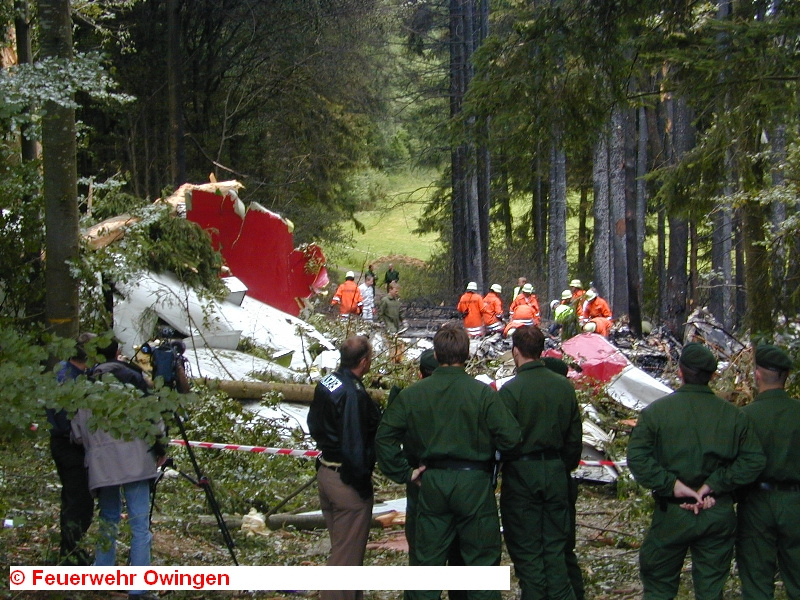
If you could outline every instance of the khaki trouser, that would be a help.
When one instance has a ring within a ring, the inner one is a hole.
[[[362,566],[364,557],[372,515],[373,497],[363,500],[353,487],[342,483],[339,473],[322,465],[318,471],[318,485],[321,509],[326,522],[331,542],[331,552],[327,565],[332,566]],[[363,597],[363,591],[343,591],[329,590],[320,592],[320,600],[358,600]]]

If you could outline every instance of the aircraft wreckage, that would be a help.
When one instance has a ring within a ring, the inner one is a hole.
[[[264,416],[287,418],[306,432],[307,406],[313,397],[313,384],[320,374],[337,367],[338,354],[330,340],[298,316],[311,298],[329,285],[323,250],[315,244],[294,248],[291,222],[253,202],[247,208],[239,197],[240,182],[229,181],[198,185],[186,184],[164,201],[172,207],[175,218],[187,218],[208,231],[231,273],[222,279],[230,292],[225,301],[206,300],[172,275],[143,272],[128,283],[117,284],[114,307],[114,330],[127,356],[133,356],[139,344],[149,339],[159,324],[169,326],[184,342],[191,375],[237,399],[259,399],[269,391],[279,391],[286,400],[276,408],[263,409]],[[571,364],[570,377],[590,379],[604,386],[606,395],[632,411],[639,411],[654,400],[672,391],[666,384],[633,363],[621,349],[597,334],[585,333],[565,341],[559,347],[546,350],[546,354],[565,357]],[[612,483],[625,463],[607,461],[603,450],[612,442],[614,434],[604,430],[592,405],[583,406],[584,462],[574,476],[591,481]],[[430,339],[439,323],[451,319],[453,311],[441,313],[431,320],[423,309],[408,319],[410,327],[402,334],[408,360],[415,360],[423,350],[432,346]],[[133,218],[125,214],[102,222],[84,233],[92,247],[106,246],[121,238]],[[731,352],[737,340],[725,334],[710,317],[701,313],[689,321],[694,335],[712,338]],[[498,336],[473,344],[472,353],[500,359],[511,344]],[[493,378],[481,375],[480,379],[499,388],[513,375],[513,364],[506,360]],[[244,338],[266,351],[272,361],[236,350]],[[668,352],[655,352],[655,361],[662,366],[672,359]],[[379,332],[372,331],[375,347],[387,346]],[[386,391],[373,389],[373,397],[380,401]]]

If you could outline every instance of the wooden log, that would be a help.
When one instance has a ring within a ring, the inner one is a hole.
[[[301,530],[327,529],[324,518],[321,514],[301,515],[285,513],[268,516],[268,529],[275,530],[291,526]],[[386,520],[392,518],[391,524],[394,525],[398,523],[397,519],[403,514],[395,511],[373,515],[370,527],[379,529],[387,527]],[[222,515],[229,530],[235,531],[241,528],[243,517],[239,515]],[[195,523],[211,527],[217,527],[216,518],[212,515],[194,515],[191,520]],[[160,515],[155,520],[161,522],[172,521],[171,518]]]
[[[303,530],[326,529],[326,524],[322,514],[300,515],[286,513],[269,516],[267,525],[272,530],[284,528],[291,525],[297,529]],[[377,517],[382,515],[373,515],[370,526],[372,528],[383,528],[384,524]]]
[[[251,382],[227,380],[219,380],[207,378],[195,378],[195,381],[215,390],[222,391],[232,398],[241,400],[252,399],[259,399],[268,392],[280,392],[286,402],[310,404],[313,399],[315,385],[273,382]],[[366,389],[375,402],[384,402],[387,394],[385,390],[377,389]]]

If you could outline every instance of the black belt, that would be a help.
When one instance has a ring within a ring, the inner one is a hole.
[[[449,459],[440,459],[438,460],[425,460],[421,462],[427,469],[456,470],[478,470],[488,472],[492,471],[492,461],[480,461]]]
[[[559,451],[549,449],[551,450],[545,450],[527,453],[514,458],[502,459],[505,461],[511,462],[518,461],[534,461],[557,460],[561,460],[561,455]]]
[[[761,481],[756,483],[757,489],[764,491],[777,491],[800,492],[800,483],[792,482]]]

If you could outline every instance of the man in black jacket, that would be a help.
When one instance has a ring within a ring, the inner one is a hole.
[[[340,366],[336,371],[323,378],[317,385],[308,417],[309,430],[322,454],[318,460],[318,484],[321,507],[331,539],[331,553],[327,564],[333,566],[362,566],[370,526],[373,502],[372,472],[375,464],[374,440],[381,414],[380,409],[367,393],[361,379],[371,368],[372,350],[368,339],[362,335],[346,339],[340,350]],[[362,591],[321,591],[321,600],[352,600],[363,597]]]
[[[60,563],[81,566],[91,565],[91,560],[86,551],[79,547],[79,543],[91,524],[94,511],[94,499],[89,491],[87,474],[84,464],[85,453],[83,447],[70,441],[71,422],[67,411],[63,409],[57,411],[53,408],[47,408],[47,419],[51,426],[50,435],[50,448],[62,487],[61,494],[60,529]],[[57,380],[61,383],[75,380],[79,377],[86,375],[88,357],[84,345],[97,336],[90,333],[83,333],[78,337],[75,354],[58,365]]]

